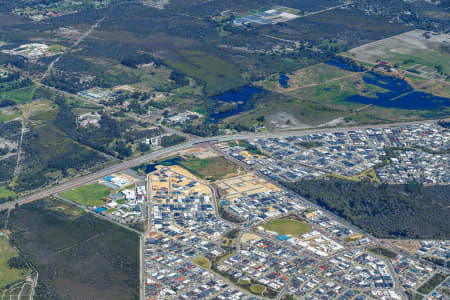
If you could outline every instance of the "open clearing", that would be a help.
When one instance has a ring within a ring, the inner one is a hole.
[[[14,199],[18,196],[17,195],[15,192],[11,191],[8,189],[4,187],[1,187],[0,185],[0,199],[3,198],[7,198],[12,197],[10,198]]]
[[[180,160],[179,164],[185,168],[197,177],[206,179],[217,180],[227,177],[231,175],[236,175],[239,171],[240,167],[232,162],[222,157],[213,157],[211,158],[203,159],[193,158],[189,158]]]
[[[276,220],[272,220],[264,224],[263,226],[265,230],[276,232],[279,234],[290,235],[301,235],[307,233],[311,231],[310,225],[309,224],[292,219],[278,219]]]
[[[450,54],[440,49],[440,46],[450,43],[450,35],[446,34],[438,34],[430,33],[426,34],[426,31],[420,30],[414,30],[402,34],[368,44],[355,48],[349,51],[351,57],[364,62],[375,63],[379,60],[387,61],[393,64],[399,64],[400,68],[405,70],[413,68],[421,73],[431,73],[436,72],[436,66],[441,65],[443,73],[450,74]]]
[[[252,284],[250,287],[251,292],[255,293],[256,294],[261,294],[265,291],[266,287],[264,285],[256,284]]]
[[[0,233],[0,291],[2,291],[7,285],[17,281],[25,279],[32,271],[28,269],[16,269],[8,267],[8,261],[10,258],[20,256],[15,248],[11,246],[6,236]]]
[[[61,196],[77,203],[81,205],[84,205],[89,207],[100,206],[104,205],[107,198],[111,192],[111,189],[103,185],[94,183],[96,184],[85,185],[62,193],[61,192]]]
[[[211,262],[205,257],[201,256],[193,260],[194,262],[195,263],[202,267],[206,269],[210,269],[211,267]]]

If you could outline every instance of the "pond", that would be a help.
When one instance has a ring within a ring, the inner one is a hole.
[[[132,168],[137,171],[138,170],[145,170],[145,174],[148,174],[157,170],[156,167],[156,166],[160,165],[167,166],[171,166],[179,164],[179,161],[182,159],[179,157],[172,157],[174,158],[169,158],[163,161],[161,161],[156,163],[152,163],[141,165],[137,167]]]
[[[396,108],[412,110],[436,110],[446,106],[450,106],[450,99],[433,95],[428,93],[416,91],[404,80],[399,79],[386,76],[381,76],[371,72],[368,72],[366,76],[363,77],[364,82],[388,90],[387,92],[377,93],[377,97],[375,98],[358,95],[351,96],[345,99],[347,101],[365,104],[371,104],[383,107]]]
[[[363,77],[364,82],[387,90],[387,92],[377,93],[375,98],[358,95],[353,95],[345,99],[345,101],[355,102],[369,105],[370,104],[383,107],[396,108],[412,110],[437,110],[441,108],[450,106],[450,98],[435,96],[429,93],[415,91],[405,80],[393,77],[380,75],[373,72],[367,71]],[[353,65],[349,65],[338,59],[335,59],[328,62],[328,64],[350,71],[357,71],[357,68]]]
[[[225,104],[231,104],[225,108],[209,115],[214,119],[217,121],[242,112],[250,109],[254,106],[249,103],[255,96],[263,91],[263,89],[251,85],[247,85],[238,89],[225,92],[216,96],[212,97],[213,100],[222,102]]]
[[[280,86],[282,86],[284,88],[288,88],[288,82],[290,78],[285,74],[281,73],[279,76],[279,82]]]

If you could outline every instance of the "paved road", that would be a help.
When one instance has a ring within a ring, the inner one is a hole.
[[[182,144],[170,147],[148,154],[139,157],[128,161],[122,162],[91,174],[70,180],[60,185],[48,188],[34,194],[26,196],[14,201],[6,203],[0,205],[0,211],[10,208],[14,208],[16,204],[20,205],[44,198],[54,194],[59,193],[118,172],[120,172],[130,168],[171,154],[178,151],[195,147],[203,143],[209,143],[224,142],[242,139],[267,138],[270,137],[283,137],[297,135],[336,132],[336,131],[345,132],[353,130],[362,130],[368,128],[382,128],[434,122],[437,120],[426,120],[428,121],[407,122],[379,125],[372,125],[352,127],[332,128],[295,129],[279,131],[259,133],[253,133],[230,135],[226,135],[213,137],[203,138],[198,137]]]

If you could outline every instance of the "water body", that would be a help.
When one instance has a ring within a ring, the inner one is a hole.
[[[279,82],[280,86],[282,86],[284,88],[288,88],[288,82],[290,78],[285,74],[281,73],[279,76]]]
[[[138,170],[138,169],[145,170],[145,173],[148,174],[152,172],[157,170],[156,167],[156,166],[160,165],[167,166],[171,166],[179,164],[179,163],[181,159],[180,157],[173,157],[157,163],[153,163],[142,165],[138,167],[133,168],[133,169]]]
[[[363,76],[364,82],[388,90],[387,92],[381,93],[376,93],[377,97],[375,98],[358,95],[354,95],[347,98],[346,101],[355,102],[365,104],[371,104],[383,107],[396,108],[412,110],[437,110],[441,108],[450,106],[450,99],[433,95],[428,93],[416,91],[405,81],[387,76],[380,76],[374,73],[369,72],[367,76]]]
[[[380,93],[376,93],[376,98],[359,95],[354,95],[344,99],[347,101],[365,104],[370,104],[383,107],[413,110],[437,110],[450,106],[450,98],[435,96],[429,93],[416,91],[404,80],[388,76],[379,75],[373,72],[367,72],[363,77],[364,82],[387,90],[387,92]],[[355,71],[354,67],[346,64],[340,60],[334,60],[327,63],[346,70]]]
[[[342,60],[338,58],[334,58],[329,61],[326,63],[333,66],[338,67],[345,70],[353,72],[360,72],[364,71],[364,68],[355,64],[350,64],[346,63]]]
[[[238,89],[225,92],[216,96],[212,97],[212,100],[219,101],[230,104],[233,104],[232,108],[225,111],[212,113],[210,116],[217,121],[253,108],[253,106],[250,102],[254,96],[262,92],[263,89],[249,85],[247,85]]]

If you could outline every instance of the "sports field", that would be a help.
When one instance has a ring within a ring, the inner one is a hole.
[[[67,199],[75,202],[81,205],[84,205],[90,207],[96,206],[100,206],[104,205],[107,198],[111,192],[111,189],[103,185],[95,183],[95,184],[84,185],[74,189],[61,193],[61,196]]]
[[[263,227],[266,230],[276,232],[279,234],[290,235],[301,235],[307,233],[311,231],[310,225],[304,222],[299,221],[292,219],[278,219],[276,220],[272,220],[264,224]]]

